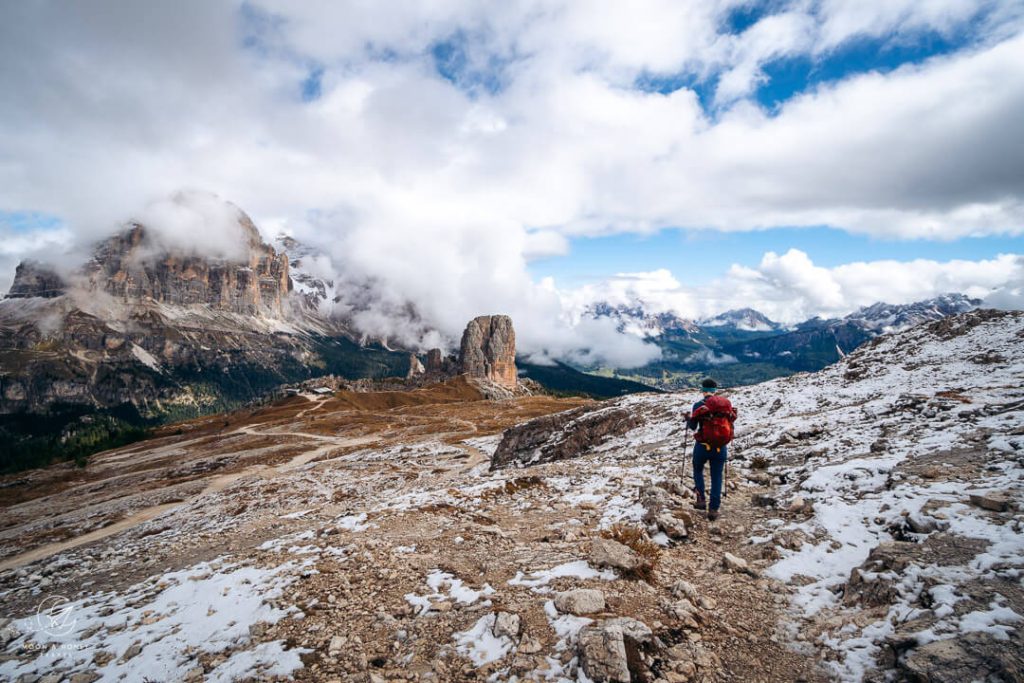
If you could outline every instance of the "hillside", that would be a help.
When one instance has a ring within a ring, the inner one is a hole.
[[[1024,533],[1019,524],[1024,445],[1024,314],[975,311],[880,337],[832,367],[729,392],[740,414],[722,519],[710,524],[685,503],[690,474],[680,459],[682,418],[694,395],[644,393],[601,403],[533,396],[488,402],[469,385],[444,385],[395,399],[294,396],[261,409],[195,420],[144,442],[96,456],[83,470],[55,467],[3,479],[5,525],[0,534],[0,605],[16,619],[4,623],[5,679],[55,672],[106,681],[125,676],[183,680],[381,680],[730,681],[1018,680],[1021,675]],[[35,617],[42,595],[61,595],[68,619],[53,629]],[[75,643],[55,661],[49,648]]]
[[[634,393],[658,391],[651,386],[636,382],[610,377],[606,377],[581,372],[564,363],[556,362],[552,365],[543,365],[520,361],[516,362],[520,370],[520,376],[528,378],[539,383],[546,389],[556,394],[585,396],[599,399],[612,398]]]

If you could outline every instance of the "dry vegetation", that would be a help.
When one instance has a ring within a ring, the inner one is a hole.
[[[642,564],[627,577],[642,580],[652,585],[657,585],[656,574],[660,559],[661,548],[649,539],[645,530],[640,527],[618,523],[613,525],[601,533],[603,537],[616,541],[630,548],[642,558]]]

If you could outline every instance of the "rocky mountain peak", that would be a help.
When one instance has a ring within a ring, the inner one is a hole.
[[[31,298],[35,297],[54,298],[64,294],[67,285],[51,266],[37,261],[27,260],[20,263],[16,269],[14,281],[8,293],[5,298]]]
[[[959,293],[951,293],[908,304],[895,305],[881,302],[860,309],[846,317],[847,320],[859,322],[871,328],[886,331],[895,331],[918,324],[970,311],[981,305],[981,301]]]
[[[732,327],[739,330],[748,331],[773,331],[779,329],[780,325],[758,311],[750,308],[741,308],[727,311],[711,318],[703,320],[699,324],[708,327]]]
[[[122,231],[97,245],[91,258],[78,273],[88,291],[107,293],[130,305],[151,302],[175,305],[206,305],[212,308],[245,315],[284,317],[284,299],[292,288],[287,257],[264,242],[252,220],[241,211],[237,211],[237,232],[231,235],[238,243],[231,244],[230,255],[211,256],[187,249],[141,223],[132,222]],[[13,284],[7,296],[11,298],[47,297],[54,298],[67,292],[69,284],[47,265],[25,261],[18,266]]]
[[[287,257],[263,242],[257,229],[248,216],[239,212],[238,225],[243,243],[239,258],[214,258],[194,253],[186,253],[166,247],[146,226],[133,222],[126,230],[100,244],[84,271],[91,289],[104,291],[129,303],[137,303],[149,300],[174,305],[205,305],[240,314],[282,317],[285,297],[292,288]]]
[[[643,337],[660,335],[667,332],[680,331],[691,333],[698,332],[699,328],[694,321],[681,317],[670,311],[650,312],[644,302],[638,300],[628,304],[615,305],[605,301],[597,302],[588,307],[584,314],[593,318],[611,318],[618,321],[617,328],[620,332],[625,332]]]
[[[459,356],[459,365],[462,372],[471,376],[487,379],[505,387],[514,388],[517,384],[517,371],[515,363],[515,335],[511,318],[506,315],[478,316],[467,325],[462,338]]]

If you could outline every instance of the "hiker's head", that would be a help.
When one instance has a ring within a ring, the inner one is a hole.
[[[713,394],[717,392],[718,388],[717,382],[711,378],[707,378],[702,381],[701,387],[704,394]]]

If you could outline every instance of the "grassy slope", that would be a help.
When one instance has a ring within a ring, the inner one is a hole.
[[[653,387],[633,381],[581,372],[565,364],[557,363],[552,366],[540,365],[517,361],[522,376],[536,381],[552,392],[560,394],[582,395],[598,399],[618,397],[626,394],[659,391]]]

